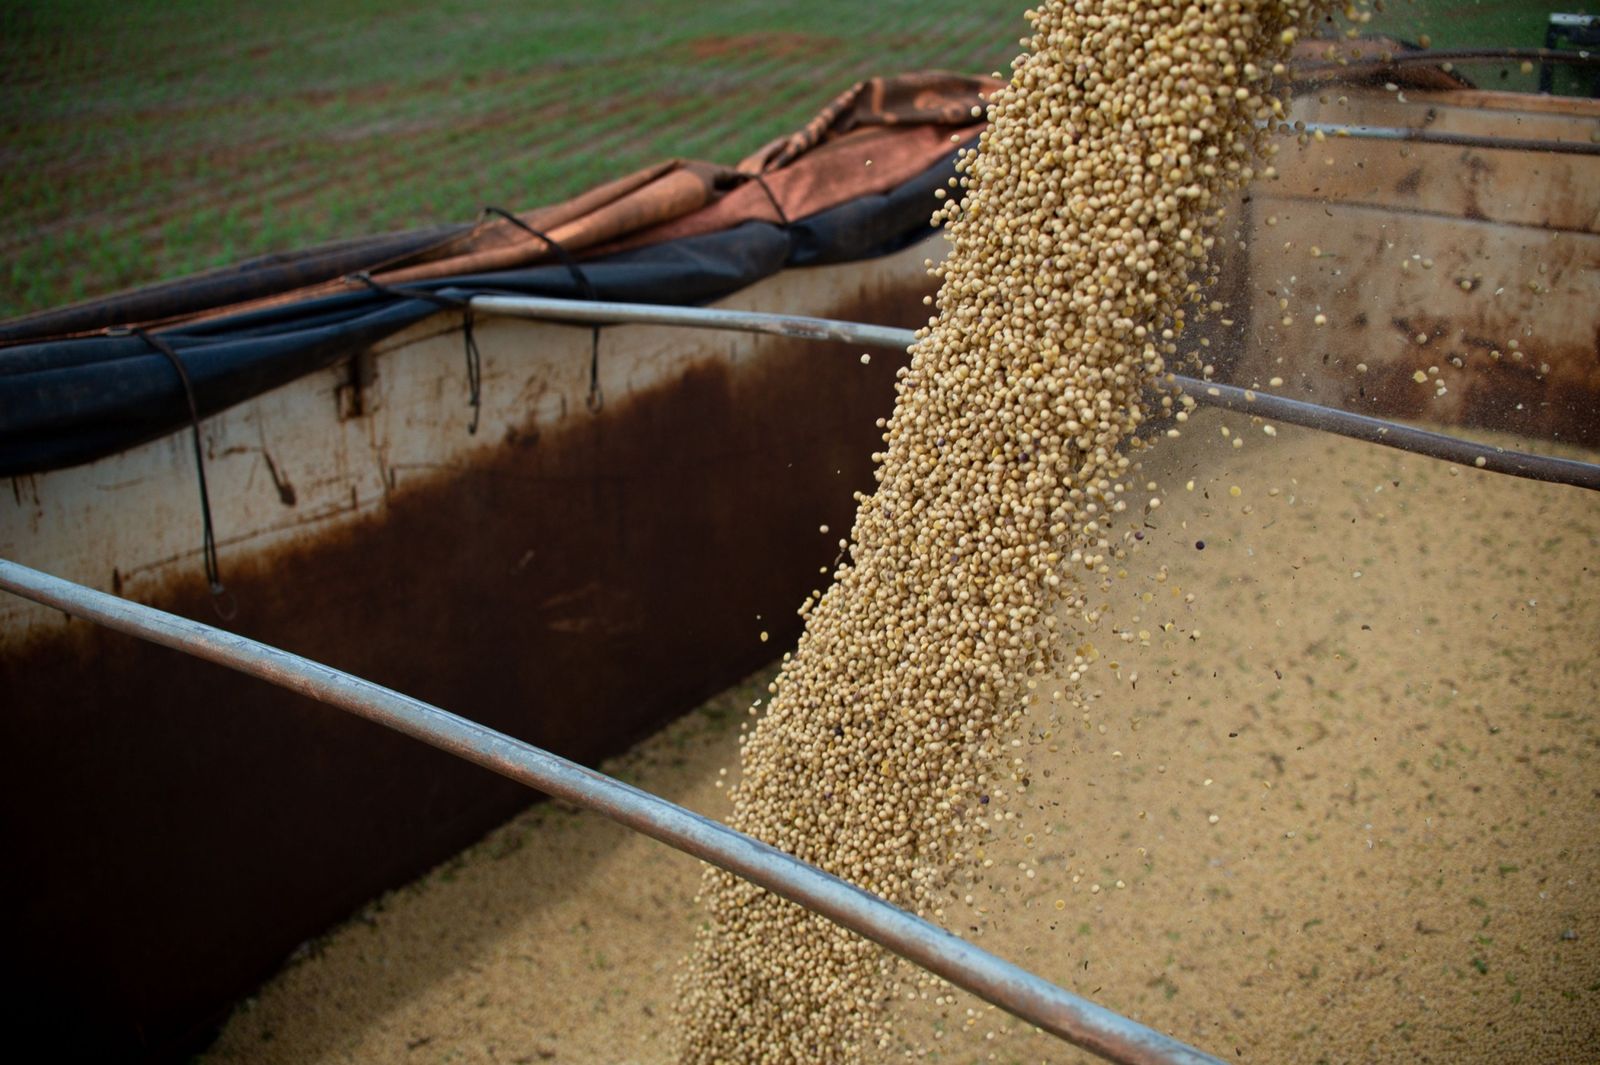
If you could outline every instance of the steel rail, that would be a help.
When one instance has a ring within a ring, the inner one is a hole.
[[[1221,1065],[1219,1059],[1071,993],[861,889],[773,847],[656,796],[437,707],[284,650],[0,559],[0,589],[294,691],[390,728],[548,794],[592,810],[688,854],[721,867],[828,918],[1016,1016],[1105,1059],[1125,1065]]]
[[[1579,66],[1600,65],[1600,51],[1588,49],[1510,48],[1466,48],[1462,49],[1430,49],[1400,52],[1390,54],[1302,61],[1287,65],[1287,75],[1292,81],[1372,73],[1403,66],[1452,64],[1456,63],[1529,62]]]
[[[806,316],[682,306],[537,297],[484,295],[472,297],[469,303],[474,311],[508,316],[595,324],[640,323],[755,332],[821,341],[839,341],[903,349],[908,347],[913,334],[904,329]]]
[[[1497,473],[1600,491],[1600,465],[1509,450],[1274,394],[1168,373],[1161,380],[1178,386],[1198,403],[1247,413]],[[906,350],[915,339],[915,331],[839,320],[726,309],[611,302],[607,303],[539,297],[479,296],[470,301],[475,311],[544,320],[596,323],[660,324],[753,332],[806,339],[839,341]]]
[[[1302,122],[1297,125],[1279,125],[1276,132],[1286,136],[1321,133],[1331,139],[1378,140],[1491,150],[1532,151],[1577,155],[1600,156],[1600,143],[1524,138],[1511,138],[1454,133],[1413,128]]]
[[[1162,379],[1178,386],[1198,403],[1245,413],[1477,468],[1497,473],[1600,491],[1600,465],[1508,450],[1365,415],[1244,388],[1169,374]]]
[[[1388,55],[1369,55],[1348,57],[1349,64],[1428,65],[1444,62],[1540,61],[1587,65],[1600,64],[1600,51],[1585,49],[1555,49],[1539,47],[1525,48],[1500,47],[1496,48],[1424,49],[1395,52]],[[1290,74],[1296,74],[1304,70],[1320,70],[1326,68],[1338,68],[1341,64],[1339,59],[1297,62],[1289,65]],[[1329,41],[1329,46],[1337,48],[1339,44]]]

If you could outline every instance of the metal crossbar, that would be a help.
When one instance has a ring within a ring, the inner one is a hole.
[[[817,913],[1032,1024],[1108,1060],[1131,1065],[1221,1065],[1219,1059],[1071,993],[861,889],[769,845],[659,797],[437,707],[311,660],[209,625],[174,615],[0,559],[0,589],[280,686],[383,725],[548,794],[592,810],[692,856],[710,862]]]
[[[1166,373],[1160,382],[1176,386],[1197,403],[1242,412],[1504,474],[1600,491],[1600,465],[1515,451],[1256,390]],[[533,297],[479,296],[470,300],[473,309],[484,313],[563,322],[656,324],[763,333],[813,340],[848,342],[905,351],[917,337],[913,330],[813,317],[725,309]]]
[[[1418,144],[1495,150],[1600,156],[1600,144],[1588,142],[1465,134],[1407,127],[1392,127],[1312,122],[1301,122],[1279,130],[1286,136],[1321,133],[1326,137],[1339,139],[1396,141]]]

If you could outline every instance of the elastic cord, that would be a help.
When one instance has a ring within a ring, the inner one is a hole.
[[[178,375],[189,413],[202,515],[203,562],[214,609],[225,619],[231,619],[237,611],[234,605],[225,599],[226,591],[220,579],[220,571],[206,473],[198,407],[191,380],[181,356],[166,341],[136,326],[129,330],[169,361]]]

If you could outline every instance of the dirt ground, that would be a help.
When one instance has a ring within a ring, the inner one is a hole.
[[[1081,683],[1088,706],[1074,707],[1042,683],[1013,767],[993,780],[992,839],[972,872],[957,879],[942,919],[957,932],[1077,992],[1232,1061],[1590,1061],[1600,1030],[1600,844],[1594,829],[1600,797],[1600,497],[1282,427],[1273,438],[1241,416],[1204,414],[1144,463],[1162,498],[1096,626],[1072,620],[1076,652],[1096,660]],[[207,1062],[668,1062],[675,972],[692,939],[699,864],[587,814],[549,803],[525,813],[431,875],[388,896],[307,950],[233,1017]],[[611,773],[715,817],[726,811],[721,771],[736,772],[738,723],[765,688],[762,676],[724,694],[610,765]],[[1068,1062],[1084,1056],[966,997],[908,983],[893,1017],[906,1054],[940,1062]]]

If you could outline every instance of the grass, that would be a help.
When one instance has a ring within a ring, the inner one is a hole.
[[[1438,48],[1505,47],[1531,48],[1542,47],[1550,13],[1592,11],[1592,5],[1566,0],[1471,0],[1462,3],[1445,0],[1388,0],[1384,11],[1376,14],[1367,32],[1386,34],[1414,42],[1426,33],[1431,38],[1430,46]],[[1479,78],[1486,87],[1491,79]]]
[[[316,5],[239,5],[211,0],[135,3],[120,0],[56,0],[4,7],[0,22],[5,138],[0,150],[0,200],[7,225],[0,232],[0,316],[50,306],[259,254],[353,235],[472,219],[485,203],[520,209],[559,199],[673,154],[732,162],[811,117],[826,101],[862,77],[932,67],[985,72],[1007,62],[1024,25],[1016,3],[699,2],[549,4],[448,0],[334,0]]]
[[[367,233],[473,219],[485,203],[517,209],[553,202],[668,155],[730,163],[804,122],[834,95],[865,76],[933,68],[982,73],[1006,67],[1025,27],[1019,0],[848,0],[670,0],[553,5],[516,0],[326,0],[322,3],[242,5],[221,0],[0,0],[0,318],[264,254]],[[1374,24],[1413,38],[1432,24],[1433,44],[1539,44],[1547,11],[1570,6],[1494,0],[1481,3],[1401,2]]]

